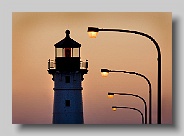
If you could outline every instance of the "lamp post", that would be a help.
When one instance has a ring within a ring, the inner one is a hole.
[[[141,114],[142,120],[142,124],[144,124],[144,118],[143,114],[139,109],[131,107],[121,106],[112,106],[112,110],[115,111],[116,111],[117,108],[122,108],[129,109],[137,111]]]
[[[142,36],[147,38],[153,42],[157,50],[158,58],[157,57],[158,65],[157,63],[158,67],[158,90],[157,90],[158,92],[157,101],[158,99],[157,104],[157,123],[160,124],[161,124],[161,53],[160,48],[158,44],[155,39],[151,36],[142,32],[129,30],[119,29],[101,29],[94,27],[88,27],[88,33],[91,38],[95,38],[98,32],[101,31],[110,31],[119,32],[130,33]]]
[[[108,92],[108,96],[109,98],[113,98],[114,95],[128,95],[139,98],[140,99],[143,101],[145,109],[145,124],[147,124],[147,109],[146,100],[145,102],[144,98],[141,97],[141,96],[133,94],[127,93],[116,93]]]
[[[152,108],[152,94],[151,96],[152,92],[151,87],[151,83],[147,77],[139,73],[135,72],[130,72],[121,70],[121,71],[116,70],[102,69],[101,68],[101,73],[103,77],[109,76],[108,75],[108,73],[111,72],[121,72],[125,73],[132,74],[139,76],[145,79],[147,82],[149,86],[149,124],[153,123],[152,122],[152,114],[151,116],[152,112],[151,110]],[[145,117],[146,119],[148,118],[146,117]]]

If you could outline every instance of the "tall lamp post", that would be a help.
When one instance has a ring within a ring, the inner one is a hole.
[[[132,72],[121,70],[122,71],[116,70],[102,69],[101,68],[101,73],[103,77],[109,76],[108,75],[108,73],[111,72],[122,72],[120,73],[124,72],[123,73],[133,74],[141,77],[145,79],[147,82],[149,86],[149,124],[151,124],[152,120],[152,114],[151,116],[152,110],[151,112],[152,107],[152,103],[151,105],[152,99],[152,94],[151,96],[152,92],[151,87],[151,83],[147,77],[142,74],[136,72]],[[146,119],[148,118],[146,117],[145,117]]]
[[[116,111],[117,108],[122,108],[129,109],[137,111],[141,114],[142,120],[142,124],[144,124],[144,118],[143,114],[139,109],[131,107],[121,106],[112,106],[112,110],[115,111]]]
[[[158,92],[157,101],[158,99],[157,104],[157,123],[160,124],[161,124],[161,53],[160,48],[158,44],[155,39],[151,36],[142,32],[129,30],[121,29],[101,29],[94,27],[88,27],[88,33],[91,38],[96,38],[98,32],[101,31],[110,31],[119,32],[130,33],[142,36],[147,38],[153,42],[157,50],[158,58],[157,57],[158,63],[158,90],[157,90]]]
[[[108,92],[108,96],[109,98],[113,98],[114,95],[128,95],[139,98],[140,99],[144,102],[145,112],[145,124],[147,124],[147,109],[146,100],[145,102],[144,98],[141,97],[141,96],[133,94],[127,93],[116,93]]]

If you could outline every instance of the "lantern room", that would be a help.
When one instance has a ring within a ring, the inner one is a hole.
[[[70,31],[68,30],[66,30],[66,36],[65,38],[54,45],[55,47],[55,56],[56,70],[59,71],[75,71],[80,70],[80,50],[81,44],[80,44],[72,39],[70,37]]]

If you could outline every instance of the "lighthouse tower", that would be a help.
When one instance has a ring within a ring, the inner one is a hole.
[[[88,61],[82,62],[80,59],[80,48],[81,46],[82,45],[70,38],[70,31],[66,29],[66,37],[62,40],[55,44],[55,60],[50,60],[49,58],[48,65],[48,73],[52,75],[53,76],[52,80],[54,81],[54,89],[53,87],[54,93],[53,115],[53,124],[82,124],[84,123],[83,116],[83,108],[82,93],[82,89],[83,89],[81,84],[84,79],[83,76],[88,73],[87,67],[88,69]]]

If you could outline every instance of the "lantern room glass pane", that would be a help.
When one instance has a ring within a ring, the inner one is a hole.
[[[62,57],[62,48],[56,48],[56,57]]]
[[[80,48],[56,48],[56,57],[80,57]]]
[[[79,48],[73,48],[73,57],[79,57]]]
[[[62,57],[65,57],[65,48],[62,48]]]
[[[56,48],[56,57],[65,57],[65,48]]]

